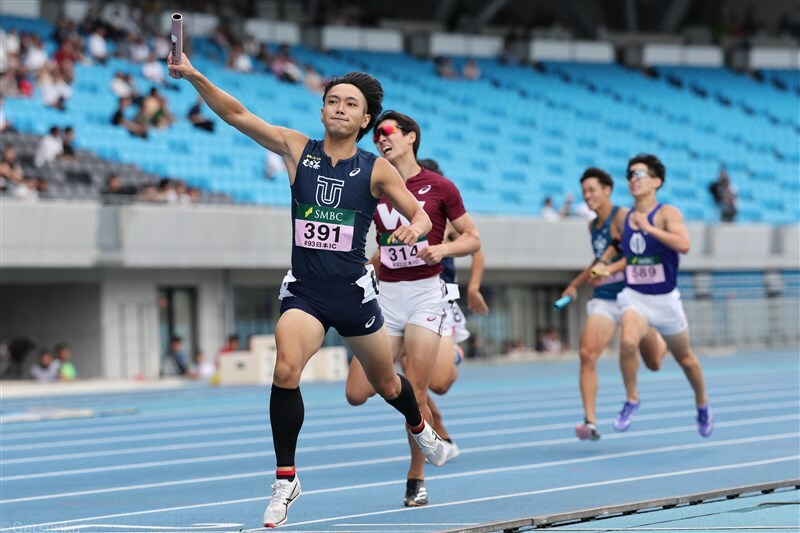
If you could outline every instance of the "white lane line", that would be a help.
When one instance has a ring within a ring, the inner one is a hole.
[[[410,511],[417,512],[423,509],[455,506],[528,496],[619,484],[717,471],[731,470],[789,462],[795,462],[800,459],[800,455],[792,455],[772,459],[700,468],[657,474],[624,478],[517,493],[428,505],[422,508],[404,508],[328,518],[305,522],[291,524],[294,526],[379,515]],[[145,515],[194,509],[268,501],[266,496],[171,507],[105,515],[50,522],[0,528],[0,532],[18,530],[23,527],[26,532],[53,525],[63,526],[67,524],[124,517]],[[340,487],[330,490],[311,491],[315,493],[339,491],[345,489]],[[401,484],[406,480],[399,480],[393,483]]]
[[[436,504],[431,504],[418,509],[427,509],[449,507],[524,497],[536,495],[627,483],[680,476],[769,465],[787,462],[795,462],[800,459],[800,455],[791,455],[777,458],[709,467],[690,469],[680,471],[631,477],[545,489],[515,493]],[[320,519],[294,523],[293,526],[298,526],[370,516],[374,516],[411,511],[415,508],[395,508],[395,509]]]
[[[796,438],[800,436],[800,432],[787,433],[754,437],[669,446],[571,459],[481,470],[475,470],[461,473],[427,476],[427,480],[447,479],[530,469],[601,461],[615,459],[713,447],[731,446]],[[77,497],[118,492],[234,480],[272,476],[273,470],[207,477],[97,489],[0,500],[0,504],[6,504]],[[406,455],[387,459],[375,459],[364,461],[358,461],[337,465],[337,468],[345,468],[363,464],[374,464],[408,459]],[[484,451],[513,448],[517,449],[539,445],[536,441],[524,443],[514,443],[481,447]],[[372,487],[398,483],[394,480],[366,485]],[[328,469],[330,465],[318,465],[323,469]],[[303,494],[314,494],[316,491],[308,491]],[[299,470],[314,470],[314,467]]]
[[[245,438],[182,444],[162,445],[130,448],[27,457],[0,460],[0,465],[22,464],[85,458],[195,449],[214,447],[225,447],[272,443],[272,437]],[[471,427],[481,423],[496,423],[500,421],[512,421],[543,418],[549,418],[555,411],[551,411],[546,415],[536,412],[527,412],[511,415],[500,415],[478,418],[448,419],[447,423],[448,427],[467,425]],[[766,404],[752,404],[743,406],[715,407],[720,403],[735,401],[735,397],[718,399],[713,411],[718,414],[731,413],[742,413],[767,409],[798,408],[798,401],[774,402]],[[370,434],[391,431],[402,432],[397,424],[384,426],[345,430],[333,432],[314,432],[301,434],[303,442],[311,439]],[[368,447],[406,441],[404,438],[378,441],[366,441],[356,444],[333,445],[316,449],[323,450],[345,447]],[[637,414],[636,420],[660,420],[687,417],[687,412],[677,411],[668,413],[654,414]],[[685,407],[687,402],[682,401],[674,402],[651,402],[648,407],[681,406]],[[560,429],[565,427],[574,428],[574,423],[559,423],[547,426],[539,424],[538,428]],[[564,410],[568,415],[582,414],[580,408]],[[495,430],[496,435],[505,430]],[[515,432],[519,428],[514,428],[508,431]]]
[[[182,459],[158,461],[49,472],[0,477],[1,482],[97,473],[188,464],[196,464],[202,462],[216,462],[274,456],[274,451],[265,451],[220,455]],[[459,441],[480,437],[534,433],[555,429],[572,429],[573,423],[558,423],[560,424],[527,426],[505,430],[478,431],[458,434]],[[662,428],[621,433],[613,433],[603,436],[604,440],[626,439],[668,434],[696,430],[695,426],[678,426],[667,428]],[[716,428],[728,428],[793,421],[797,420],[796,414],[718,422]],[[344,444],[316,447],[299,447],[297,453],[309,453],[321,451],[331,451],[335,449],[350,448],[353,444]],[[536,441],[538,446],[546,446],[577,443],[574,437]],[[466,448],[462,446],[461,451],[466,454],[484,451],[478,448]],[[396,439],[392,441],[382,441],[381,445],[389,443],[398,445],[408,441],[404,439]],[[601,423],[610,423],[612,419],[600,420]],[[379,461],[388,461],[394,459],[384,458]],[[401,459],[408,459],[405,454]]]
[[[101,438],[93,438],[74,440],[63,440],[53,439],[46,442],[0,446],[0,454],[13,451],[25,451],[43,449],[132,442],[163,439],[172,440],[180,438],[201,437],[212,435],[225,435],[243,433],[266,433],[268,428],[266,422],[258,425],[243,427],[239,426],[163,433],[149,433]],[[448,416],[484,413],[494,413],[485,417],[473,417],[460,421],[456,419],[448,421],[448,426],[455,426],[460,423],[471,424],[493,421],[516,420],[523,418],[552,418],[580,413],[578,406],[559,409],[548,409],[549,405],[542,403],[536,404],[536,412],[531,413],[532,404],[528,402],[521,402],[516,405],[503,406],[502,411],[514,414],[498,415],[496,406],[478,407],[462,409],[447,409]],[[399,424],[377,427],[372,426],[317,432],[305,435],[304,438],[327,438],[380,432],[398,428]],[[715,397],[713,405],[737,402],[781,398],[785,397],[787,391],[782,390],[747,394],[737,393]],[[323,424],[304,424],[305,428],[317,425],[345,425],[350,426],[368,421],[370,417],[345,416],[328,420]],[[685,398],[680,399],[655,401],[645,404],[649,409],[687,405]],[[397,420],[397,414],[388,409],[385,414],[374,416],[379,420]],[[553,405],[561,406],[564,402],[554,402]],[[800,398],[793,403],[800,406]],[[612,404],[617,406],[619,402]]]
[[[6,443],[13,440],[38,439],[54,437],[63,440],[65,436],[147,430],[164,428],[173,429],[184,427],[230,425],[249,422],[264,424],[268,419],[262,410],[255,414],[234,416],[226,415],[214,416],[188,420],[176,420],[160,422],[135,422],[102,426],[85,427],[72,429],[40,430],[14,433],[4,432],[1,442]],[[462,401],[457,397],[447,404],[441,402],[448,413],[472,406],[488,406],[497,404],[507,406],[522,404],[530,406],[530,402],[535,400],[538,407],[563,405],[564,401],[574,401],[576,395],[572,392],[565,392],[561,395],[549,394],[545,396],[538,391],[534,394],[514,396],[510,398],[506,395],[489,398],[479,398]],[[380,404],[375,402],[366,404],[359,411],[355,411],[349,406],[325,409],[315,409],[313,415],[306,420],[305,427],[327,424],[335,424],[337,419],[331,419],[331,415],[345,415],[351,418],[362,415],[360,419],[366,421],[372,417],[392,419],[392,413],[373,415],[363,413],[368,410],[384,410]],[[751,393],[782,390],[792,392],[797,388],[776,389],[773,384],[766,383],[744,388],[740,385],[717,387],[713,391],[715,395]],[[673,386],[656,391],[644,391],[648,396],[658,392],[660,400],[665,396],[685,396]],[[598,402],[618,400],[620,394],[606,393],[598,396]],[[546,400],[538,400],[542,396]]]

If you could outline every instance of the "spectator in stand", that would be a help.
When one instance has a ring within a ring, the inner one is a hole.
[[[131,104],[131,99],[126,97],[119,99],[118,107],[111,119],[111,123],[114,125],[121,126],[128,130],[132,134],[147,139],[148,137],[146,125],[136,123],[126,118],[125,114],[126,110]]]
[[[572,206],[574,199],[573,194],[567,194],[564,203],[559,211],[561,217],[566,218],[573,216],[572,210]]]
[[[13,197],[21,201],[33,203],[39,201],[39,188],[46,188],[46,185],[39,184],[41,180],[34,177],[26,176],[22,182],[15,185],[11,192]]]
[[[71,349],[69,345],[64,342],[57,344],[55,348],[56,358],[59,364],[59,379],[63,381],[71,381],[76,379],[77,373],[74,365],[71,361]]]
[[[61,43],[59,48],[54,55],[53,58],[65,81],[69,84],[74,80],[74,65],[80,61],[80,55],[75,50],[75,43],[71,40],[66,40]]]
[[[183,350],[183,339],[179,336],[173,336],[170,340],[169,346],[166,354],[162,361],[161,375],[186,375],[189,369],[189,362]]]
[[[108,56],[106,37],[106,28],[99,24],[89,36],[87,40],[87,46],[89,54],[92,60],[102,65],[103,65],[107,62]]]
[[[48,56],[45,50],[44,45],[38,36],[33,36],[28,40],[29,44],[24,56],[24,65],[30,73],[36,74],[47,65]]]
[[[217,26],[212,34],[212,39],[219,47],[225,53],[231,49],[231,43],[233,40],[231,36],[232,32],[228,27],[221,23],[217,25]]]
[[[60,71],[55,67],[50,73],[47,68],[41,70],[41,75],[39,79],[39,87],[42,101],[45,105],[62,111],[66,111],[66,102],[72,95],[72,88],[66,81]]]
[[[158,185],[157,201],[169,204],[177,204],[179,201],[179,197],[175,189],[174,181],[169,178],[163,178]]]
[[[0,93],[0,132],[11,132],[16,131],[13,124],[7,117],[5,113],[4,101],[4,97],[1,91]]]
[[[170,35],[169,33],[166,34],[156,34],[151,37],[151,45],[153,53],[158,57],[163,58],[167,56],[171,52]],[[184,35],[184,41],[186,42],[188,36]]]
[[[472,80],[477,80],[481,77],[481,72],[479,67],[474,59],[470,58],[465,64],[462,70],[462,75],[465,79]]]
[[[201,198],[202,194],[199,188],[193,187],[189,187],[187,190],[187,194],[189,198],[191,205],[199,202]]]
[[[177,199],[176,203],[179,205],[189,205],[193,202],[188,192],[188,188],[186,182],[182,180],[175,180],[174,185],[174,191]]]
[[[457,74],[450,58],[448,57],[441,57],[436,59],[436,68],[438,76],[444,79],[453,79],[457,77]]]
[[[144,63],[150,56],[150,51],[146,39],[142,36],[132,38],[132,42],[129,47],[129,56],[131,61],[137,63]]]
[[[4,35],[3,43],[5,53],[9,55],[15,55],[19,56],[21,52],[21,43],[19,35],[16,29],[10,28]]]
[[[143,100],[138,114],[134,121],[158,128],[167,128],[175,121],[169,109],[166,100],[156,87],[152,87],[148,95]]]
[[[204,103],[202,97],[199,95],[195,103],[190,109],[188,113],[188,119],[196,128],[203,129],[209,132],[213,132],[216,124],[211,120],[201,114],[201,107]]]
[[[540,216],[544,221],[551,222],[559,221],[560,217],[558,211],[554,208],[552,198],[548,197],[544,200],[542,208],[540,212]]]
[[[285,173],[287,169],[284,159],[279,155],[270,151],[266,151],[266,158],[264,171],[265,177],[269,180],[274,180],[276,176],[281,173]]]
[[[208,380],[213,376],[216,371],[216,367],[214,362],[206,360],[203,352],[199,349],[195,352],[189,374],[194,379]]]
[[[104,187],[100,193],[104,195],[124,195],[129,196],[137,194],[135,188],[130,186],[124,186],[122,181],[118,174],[112,173],[107,176]]]
[[[159,197],[158,190],[154,184],[146,184],[139,192],[136,198],[137,201],[149,203],[160,203],[161,201]]]
[[[58,381],[60,365],[58,361],[54,359],[53,354],[47,349],[42,349],[39,354],[37,363],[32,366],[29,371],[31,378],[38,382],[53,382]]]
[[[62,139],[62,143],[63,149],[62,158],[67,159],[74,159],[76,154],[74,146],[75,134],[74,129],[70,126],[66,126],[63,132]]]
[[[304,71],[303,84],[308,90],[315,94],[321,95],[323,94],[326,83],[310,63],[304,66]]]
[[[256,56],[260,50],[260,46],[255,36],[249,33],[246,37],[242,47],[245,54],[251,57]]]
[[[162,61],[158,60],[154,53],[150,53],[146,61],[142,67],[142,74],[144,78],[153,83],[158,84],[164,84],[166,80],[163,63]]]
[[[16,149],[14,146],[9,144],[3,148],[2,155],[0,159],[0,186],[3,190],[12,189],[18,184],[23,183],[24,179],[22,166],[17,156]]]
[[[263,69],[269,71],[272,63],[272,54],[270,53],[268,45],[262,42],[259,47],[258,53],[254,56],[256,61],[258,62]]]
[[[64,152],[63,142],[59,128],[55,126],[51,126],[48,134],[42,137],[37,146],[34,157],[34,167],[39,168],[53,161]]]
[[[252,62],[248,54],[247,55],[241,45],[234,45],[232,48],[226,62],[226,67],[236,72],[245,73],[252,72],[253,68]]]
[[[219,354],[222,355],[240,350],[240,339],[238,333],[229,334],[225,345],[220,349]]]
[[[564,349],[559,331],[554,327],[548,327],[544,332],[541,340],[543,351],[547,353],[561,353]]]
[[[737,212],[737,206],[738,190],[730,181],[729,175],[725,167],[721,167],[719,173],[717,181],[711,184],[709,189],[720,211],[721,222],[734,222]]]

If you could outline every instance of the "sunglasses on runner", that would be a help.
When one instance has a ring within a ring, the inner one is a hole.
[[[651,177],[651,174],[647,170],[641,169],[634,170],[628,171],[627,176],[627,180],[630,181],[633,179],[640,179],[646,177]]]
[[[403,128],[397,125],[386,124],[388,125],[381,126],[375,129],[373,133],[373,142],[377,143],[381,135],[387,137],[392,134],[403,129]]]

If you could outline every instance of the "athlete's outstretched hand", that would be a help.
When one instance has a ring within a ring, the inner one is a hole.
[[[405,244],[410,246],[416,243],[421,233],[410,226],[401,225],[393,232],[391,238],[392,242]]]
[[[419,259],[423,260],[427,265],[435,265],[441,262],[444,256],[443,251],[444,253],[443,245],[433,245],[425,248],[419,251],[417,255]]]
[[[477,314],[487,316],[489,312],[489,308],[479,290],[475,289],[476,290],[468,290],[467,296],[468,306],[469,309]]]
[[[187,58],[186,54],[182,54],[182,62],[179,64],[173,64],[172,54],[168,54],[168,70],[170,77],[176,79],[185,78],[189,79],[197,72]]]

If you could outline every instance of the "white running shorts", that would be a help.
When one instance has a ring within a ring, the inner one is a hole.
[[[443,323],[446,312],[442,304],[446,296],[445,283],[437,276],[416,281],[380,282],[378,299],[389,335],[403,337],[407,325],[412,324],[426,328],[442,336]]]
[[[669,293],[657,295],[642,294],[626,286],[617,296],[617,303],[621,314],[630,308],[648,320],[650,326],[656,328],[662,335],[667,336],[679,334],[688,329],[688,324],[681,300],[680,291],[676,288]]]
[[[586,307],[587,315],[598,314],[607,318],[614,322],[616,324],[620,324],[621,311],[618,306],[616,300],[612,299],[606,299],[594,298],[587,302]]]

